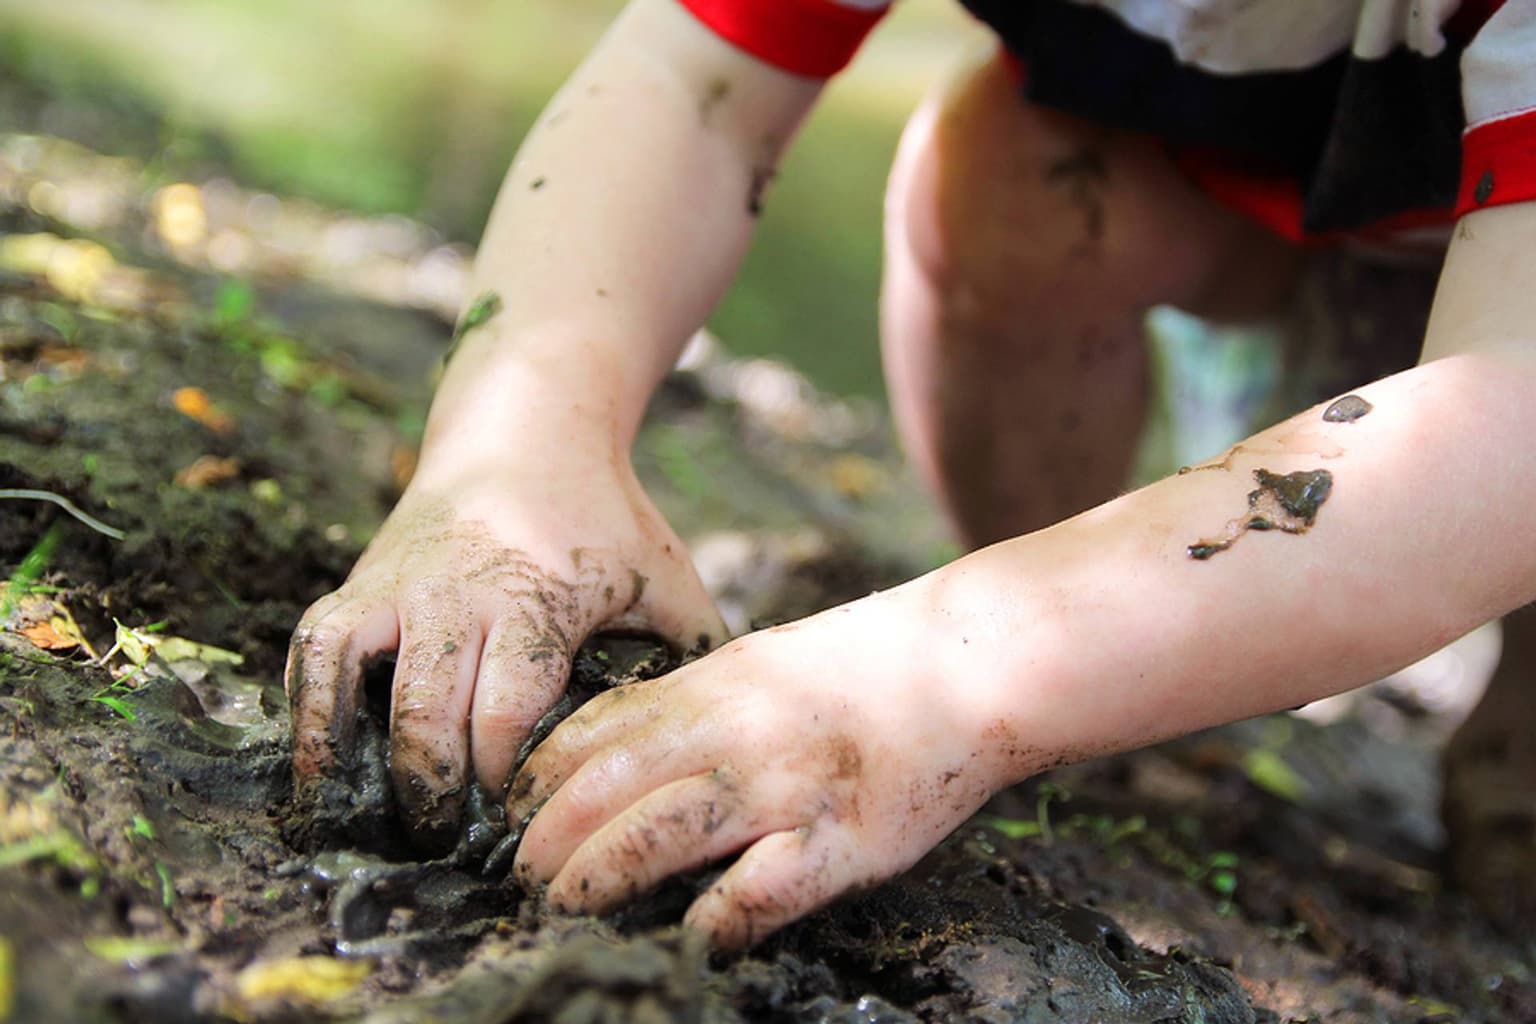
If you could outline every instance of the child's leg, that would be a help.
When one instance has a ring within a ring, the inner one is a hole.
[[[1142,319],[1148,307],[1164,301],[1211,315],[1248,315],[1277,307],[1290,292],[1301,257],[1293,248],[1207,198],[1184,180],[1155,140],[1024,103],[1015,74],[996,57],[963,71],[932,92],[905,131],[888,192],[883,343],[892,404],[907,450],[967,542],[976,546],[1044,526],[1108,498],[1124,486],[1146,409],[1147,361]]]

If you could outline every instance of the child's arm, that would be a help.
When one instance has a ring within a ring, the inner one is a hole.
[[[545,804],[526,832],[517,867],[526,879],[550,879],[556,905],[588,909],[610,906],[672,872],[747,850],[689,910],[688,921],[727,945],[746,944],[841,893],[905,869],[1001,787],[1047,767],[1140,745],[1225,721],[1301,704],[1383,676],[1536,594],[1536,277],[1530,259],[1536,204],[1525,203],[1466,216],[1450,253],[1420,367],[1358,389],[1371,410],[1351,422],[1325,420],[1323,404],[1258,435],[1203,468],[1165,479],[1051,528],[987,548],[911,583],[783,628],[743,638],[701,661],[633,692],[607,693],[571,718],[536,752],[513,785],[512,814]],[[1313,486],[1285,492],[1291,512],[1259,494],[1258,469]],[[1306,532],[1226,530],[1253,514]],[[1236,535],[1225,551],[1203,546]]]
[[[344,586],[308,610],[291,645],[287,682],[294,713],[295,769],[303,796],[350,764],[364,658],[399,646],[391,709],[391,770],[408,818],[424,833],[448,839],[456,825],[470,766],[490,793],[502,792],[518,745],[563,690],[573,649],[593,630],[610,624],[655,630],[685,649],[720,641],[725,632],[679,541],[640,489],[629,465],[628,450],[650,394],[725,287],[746,245],[762,187],[821,83],[773,69],[724,43],[673,0],[635,0],[540,118],[506,177],[474,271],[474,309],[433,404],[418,473]]]

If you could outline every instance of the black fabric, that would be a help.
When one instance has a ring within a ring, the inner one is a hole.
[[[1432,60],[1400,48],[1381,60],[1351,60],[1334,107],[1334,118],[1328,140],[1304,186],[1305,198],[1303,228],[1309,231],[1357,228],[1401,211],[1455,206],[1460,177],[1461,137],[1466,120],[1460,96],[1459,47],[1449,47]]]
[[[1168,43],[1135,32],[1111,12],[1062,0],[962,0],[965,6],[991,27],[1026,67],[1025,95],[1033,102],[1111,124],[1154,134],[1177,146],[1212,147],[1252,158],[1267,171],[1289,174],[1299,182],[1304,196],[1303,228],[1310,232],[1355,229],[1398,212],[1454,205],[1459,174],[1460,136],[1464,121],[1460,103],[1459,46],[1453,44],[1433,60],[1400,49],[1383,60],[1362,61],[1345,52],[1306,70],[1222,75],[1179,63]]]

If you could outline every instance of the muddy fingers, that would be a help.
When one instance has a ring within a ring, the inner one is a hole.
[[[541,719],[555,706],[565,688],[570,666],[570,655],[532,644],[522,619],[509,615],[497,620],[488,633],[481,658],[471,706],[470,745],[474,770],[482,788],[503,800],[519,750]]]
[[[452,845],[466,795],[469,713],[483,638],[455,581],[429,578],[414,586],[402,609],[400,649],[392,694],[390,721],[390,767],[397,797],[407,823],[418,840],[438,849]]]
[[[551,905],[566,911],[602,912],[651,889],[671,874],[700,868],[739,850],[767,832],[786,824],[743,815],[742,799],[735,780],[725,773],[711,772],[673,782],[653,792],[594,833],[569,858],[549,886],[547,897]]]
[[[629,735],[663,713],[666,707],[665,683],[635,689],[618,688],[596,695],[559,724],[521,765],[508,790],[508,816],[510,820],[520,820],[541,804],[580,769],[593,754]]]
[[[395,610],[384,603],[356,601],[335,593],[316,603],[304,616],[291,641],[284,679],[291,710],[294,749],[293,762],[295,777],[301,789],[344,764],[353,756],[365,661],[371,656],[395,648],[400,630]]]
[[[868,881],[848,852],[850,839],[833,823],[823,823],[774,833],[759,840],[692,904],[684,919],[685,926],[705,933],[717,948],[738,949],[750,946],[792,921],[831,902],[835,897]]]
[[[589,748],[570,763],[558,766],[530,759],[527,776],[535,780],[528,793],[516,795],[508,810],[509,821],[521,821],[539,807],[525,833],[515,869],[522,881],[552,878],[583,841],[649,793],[682,779],[716,770],[720,758],[707,744],[687,744],[682,733],[695,730],[674,730],[662,735],[641,733],[616,746]],[[726,775],[717,776],[716,785],[725,786]]]

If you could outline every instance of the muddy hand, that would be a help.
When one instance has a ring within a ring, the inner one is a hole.
[[[345,768],[354,756],[365,660],[383,651],[398,650],[390,703],[389,768],[397,798],[416,837],[431,846],[452,845],[471,772],[489,793],[504,793],[517,749],[564,689],[573,653],[588,635],[606,627],[652,631],[682,649],[713,646],[725,636],[723,628],[681,545],[630,476],[608,472],[609,478],[573,467],[565,473],[543,469],[534,482],[509,474],[412,486],[341,589],[313,604],[292,638],[285,680],[293,715],[295,775],[300,792]]]
[[[563,723],[529,758],[514,781],[507,814],[513,822],[533,812],[514,870],[524,885],[548,881],[547,899],[558,909],[598,913],[639,895],[672,874],[742,854],[691,906],[684,921],[724,947],[742,947],[849,890],[872,884],[906,868],[976,810],[1003,781],[984,707],[972,695],[941,684],[944,657],[918,657],[924,615],[899,590],[873,596],[792,625],[745,637],[667,676],[601,694]]]

